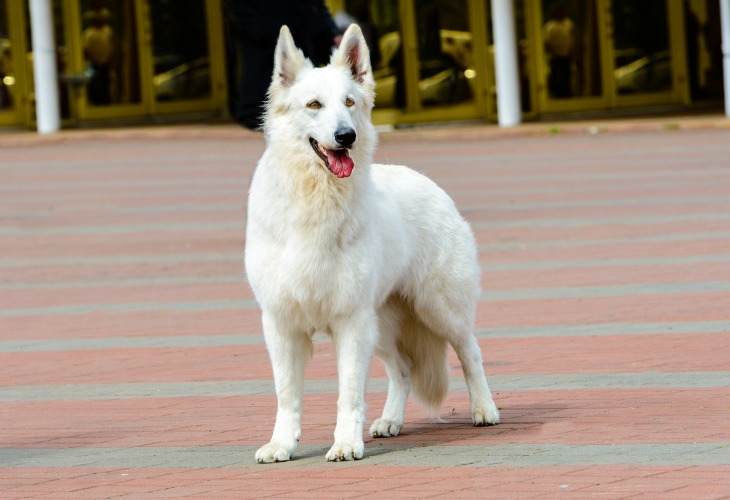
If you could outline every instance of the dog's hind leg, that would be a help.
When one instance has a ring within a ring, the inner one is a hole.
[[[445,286],[444,290],[451,290],[451,293],[442,293],[432,290],[424,291],[416,305],[416,312],[419,317],[435,333],[446,339],[455,351],[460,361],[470,396],[472,420],[475,426],[492,425],[499,423],[499,412],[493,400],[484,372],[481,352],[477,340],[473,334],[473,321],[476,301],[468,297],[472,294],[466,292],[464,287],[459,287],[459,283],[453,283],[451,287]],[[465,292],[459,295],[459,291]]]
[[[470,396],[472,419],[474,426],[495,425],[500,421],[499,412],[493,400],[484,372],[481,352],[476,339],[472,334],[453,339],[451,343],[460,361]]]
[[[285,330],[264,312],[263,319],[264,333],[273,368],[278,405],[274,430],[270,442],[259,449],[255,456],[259,463],[281,462],[289,460],[297,446],[301,435],[302,403],[304,372],[307,359],[312,356],[312,341],[305,333]]]
[[[398,435],[403,425],[405,408],[410,388],[410,379],[411,361],[403,351],[399,339],[404,318],[404,304],[402,300],[393,297],[379,310],[379,337],[375,353],[384,363],[389,380],[387,396],[381,417],[375,420],[369,430],[371,437],[389,437]]]
[[[374,421],[370,428],[370,435],[373,437],[389,437],[398,435],[403,425],[405,409],[410,386],[410,377],[405,358],[395,359],[395,356],[379,356],[384,361],[389,380],[387,397],[382,416]]]

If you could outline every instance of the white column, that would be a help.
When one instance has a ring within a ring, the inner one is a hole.
[[[492,0],[492,19],[495,49],[495,65],[499,126],[508,127],[517,125],[521,122],[520,94],[517,49],[517,43],[515,31],[513,0]]]
[[[58,79],[56,61],[56,49],[54,41],[53,20],[51,5],[51,0],[30,0],[30,9],[33,55],[37,126],[38,133],[45,134],[57,132],[60,127],[60,113],[58,89]]]
[[[726,117],[730,118],[730,0],[720,0],[720,11],[721,19],[722,41],[723,65],[724,81],[724,96]]]

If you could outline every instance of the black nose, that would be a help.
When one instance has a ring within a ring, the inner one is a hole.
[[[335,139],[340,146],[346,147],[350,147],[355,141],[356,137],[356,133],[353,129],[349,128],[338,129],[335,133]]]

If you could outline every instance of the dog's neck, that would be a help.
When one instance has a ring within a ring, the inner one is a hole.
[[[287,206],[270,206],[271,210],[278,211],[291,221],[291,226],[306,231],[321,231],[325,229],[338,233],[342,226],[356,224],[367,208],[359,206],[367,190],[372,189],[372,180],[368,162],[354,155],[355,166],[351,176],[342,179],[338,178],[323,165],[319,159],[314,159],[308,151],[294,156],[276,154],[276,148],[270,148],[266,152],[273,155],[260,163],[267,168],[266,175],[270,189],[277,191],[285,195],[276,198]]]

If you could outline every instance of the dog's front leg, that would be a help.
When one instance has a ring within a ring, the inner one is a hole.
[[[289,460],[297,446],[301,435],[302,403],[304,371],[307,359],[312,356],[312,341],[304,332],[284,330],[275,320],[264,313],[263,318],[264,335],[271,360],[274,376],[278,405],[275,425],[271,441],[256,452],[256,460],[260,463],[280,462]]]
[[[371,310],[365,310],[339,320],[333,327],[333,340],[337,357],[339,392],[337,420],[334,436],[335,442],[325,457],[329,461],[338,461],[363,458],[364,448],[362,433],[365,420],[365,386],[377,333],[376,314]]]

